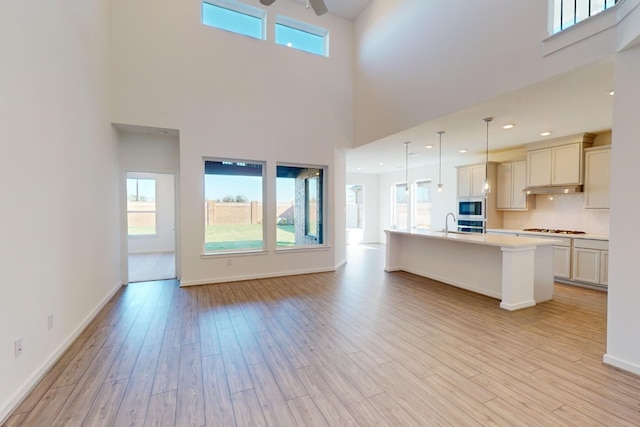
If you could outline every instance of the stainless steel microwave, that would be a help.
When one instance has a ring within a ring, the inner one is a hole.
[[[458,217],[466,219],[484,219],[485,199],[483,198],[466,198],[464,199],[458,199]]]

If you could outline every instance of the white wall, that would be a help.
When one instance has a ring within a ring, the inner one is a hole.
[[[548,1],[511,1],[507,0],[463,1],[372,0],[370,7],[356,20],[355,33],[357,49],[356,60],[356,146],[361,145],[528,86],[567,71],[609,56],[615,52],[616,34],[614,30],[606,30],[549,56],[543,56],[543,42],[548,36],[547,25]]]
[[[418,180],[430,179],[432,192],[432,230],[442,230],[445,226],[446,213],[452,212],[457,215],[456,203],[457,177],[457,171],[454,164],[449,163],[442,163],[442,177],[443,189],[442,193],[437,193],[438,173],[438,164],[409,169],[409,181],[411,185]],[[379,218],[378,241],[382,243],[386,241],[384,230],[390,228],[392,224],[391,203],[391,187],[396,184],[405,182],[406,172],[402,170],[397,172],[379,175],[378,188],[377,194],[378,198]],[[470,157],[465,164],[477,163],[480,159]],[[450,229],[455,229],[455,225],[450,221]]]
[[[640,375],[640,311],[638,307],[640,299],[640,287],[637,266],[638,262],[637,249],[640,236],[640,230],[635,225],[639,219],[637,213],[640,208],[640,200],[637,196],[638,192],[635,186],[640,180],[640,169],[637,164],[640,157],[640,123],[637,116],[638,102],[640,98],[640,45],[617,54],[616,58],[613,141],[611,153],[612,157],[611,180],[612,190],[610,198],[611,205],[609,285],[608,284],[607,351],[604,361]]]
[[[107,1],[68,0],[44,2],[5,1],[0,8],[0,34],[2,57],[0,72],[0,124],[3,134],[0,159],[0,179],[3,202],[0,225],[0,269],[3,275],[0,296],[0,422],[80,331],[87,320],[120,285],[118,170],[116,133],[110,126],[107,69]],[[23,341],[24,352],[20,358],[14,359],[13,341],[20,337]],[[54,315],[54,329],[48,330],[47,317]]]
[[[333,269],[344,260],[344,154],[337,150],[353,145],[353,47],[351,22],[328,15],[318,17],[303,4],[280,1],[267,8],[267,23],[272,24],[277,13],[330,29],[330,58],[319,56],[275,45],[270,25],[268,40],[258,40],[205,26],[200,23],[201,4],[199,0],[164,3],[147,0],[114,0],[110,2],[111,60],[114,122],[178,129],[180,133],[180,162],[181,260],[183,285],[283,274]],[[267,161],[266,224],[275,224],[275,170],[277,162],[328,166],[327,235],[328,249],[310,252],[275,252],[275,227],[267,227],[267,253],[234,258],[231,266],[223,257],[202,258],[204,213],[203,208],[203,157]]]

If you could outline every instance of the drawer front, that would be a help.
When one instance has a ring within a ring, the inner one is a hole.
[[[585,239],[575,238],[574,241],[574,247],[577,248],[593,249],[602,250],[608,250],[608,240],[601,240]]]

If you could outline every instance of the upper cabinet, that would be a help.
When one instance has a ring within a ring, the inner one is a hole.
[[[484,163],[479,165],[463,166],[457,167],[457,197],[483,197],[483,184],[485,177],[485,167]]]
[[[529,207],[527,197],[523,190],[527,187],[527,161],[518,161],[516,162],[504,163],[497,165],[497,200],[496,207],[500,210],[527,210]]]
[[[585,150],[585,198],[585,208],[590,209],[609,209],[610,179],[610,146],[601,146]]]
[[[592,145],[595,136],[591,134],[580,134],[572,137],[532,144],[527,147],[527,187],[558,185],[578,185],[583,184],[583,150]]]

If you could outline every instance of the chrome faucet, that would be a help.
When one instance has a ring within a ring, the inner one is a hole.
[[[450,215],[453,217],[454,224],[456,222],[456,218],[454,213],[451,212],[447,214],[445,220],[445,227],[444,231],[446,235],[448,232],[448,219]]]

